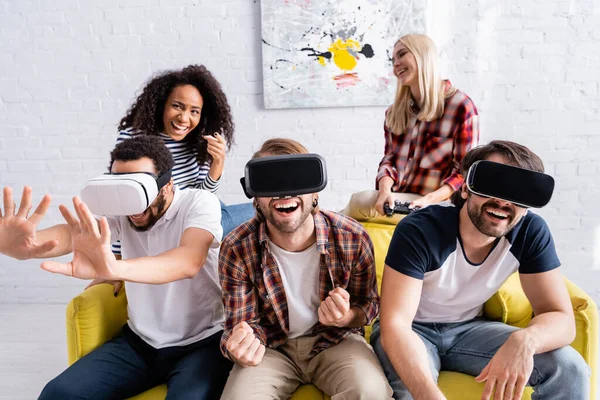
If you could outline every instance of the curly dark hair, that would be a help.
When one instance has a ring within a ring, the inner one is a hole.
[[[165,71],[155,76],[148,81],[127,112],[118,125],[120,130],[130,129],[138,134],[157,135],[164,130],[163,121],[163,115],[166,102],[170,94],[174,88],[183,85],[191,85],[197,88],[203,99],[203,106],[200,120],[198,126],[183,139],[197,152],[197,160],[199,164],[203,164],[207,161],[212,162],[212,158],[207,151],[207,142],[201,135],[211,135],[216,132],[220,133],[225,139],[229,150],[233,144],[234,125],[231,114],[231,110],[221,86],[204,65],[190,65],[180,70],[173,70]]]
[[[173,168],[174,162],[171,153],[166,147],[163,141],[158,137],[147,135],[136,135],[130,139],[124,140],[117,144],[111,152],[111,160],[108,168],[110,173],[114,161],[131,161],[138,160],[144,157],[151,159],[154,163],[157,174],[159,176]]]

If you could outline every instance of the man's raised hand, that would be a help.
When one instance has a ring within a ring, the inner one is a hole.
[[[329,293],[329,296],[323,301],[321,303],[318,309],[319,322],[325,326],[346,327],[350,323],[353,317],[353,314],[350,308],[350,296],[347,291],[339,287],[337,287]]]
[[[75,218],[64,205],[60,205],[59,209],[68,225],[71,236],[73,256],[73,260],[68,263],[49,261],[42,263],[42,268],[50,272],[57,273],[82,279],[95,279],[114,280],[118,279],[115,273],[117,261],[110,248],[110,231],[108,223],[105,217],[101,218],[98,228],[98,222],[94,217],[87,206],[76,196],[73,200],[74,208],[79,219]]]
[[[244,321],[235,326],[232,331],[232,334],[226,342],[226,347],[235,362],[244,367],[255,366],[259,364],[262,360],[266,350],[265,346],[261,344],[259,340],[255,335],[253,329]]]
[[[55,248],[58,244],[58,240],[51,240],[41,243],[36,236],[36,228],[39,223],[48,210],[51,200],[50,195],[45,195],[31,216],[28,215],[32,207],[31,202],[31,196],[32,190],[30,186],[25,186],[22,193],[21,202],[18,211],[15,212],[16,205],[13,199],[12,190],[10,187],[5,187],[3,191],[3,199],[4,209],[0,211],[0,252],[16,259],[22,260],[41,257],[46,253]]]

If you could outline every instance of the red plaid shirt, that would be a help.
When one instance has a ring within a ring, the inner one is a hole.
[[[394,180],[392,192],[416,193],[424,195],[436,190],[444,184],[449,184],[455,191],[460,188],[464,180],[459,172],[461,162],[465,154],[473,147],[477,145],[479,138],[479,119],[478,112],[473,102],[466,94],[457,90],[454,94],[445,100],[444,112],[441,118],[430,122],[420,121],[414,116],[409,120],[407,131],[397,135],[393,134],[384,124],[385,140],[384,157],[380,163],[376,181],[376,189],[381,178],[388,176]],[[446,91],[451,87],[451,83],[446,80]]]
[[[221,350],[225,356],[230,357],[225,346],[234,326],[243,321],[250,325],[262,344],[274,349],[287,342],[289,328],[287,300],[277,263],[269,248],[266,223],[254,219],[232,231],[222,242],[219,259],[219,275],[223,293],[225,312],[225,325],[221,343]],[[314,215],[317,249],[320,254],[319,292],[321,301],[325,300],[329,292],[338,286],[344,288],[350,295],[350,304],[364,310],[368,325],[379,313],[379,297],[377,292],[376,271],[372,243],[365,229],[353,219],[328,211],[321,211]],[[320,336],[312,350],[313,355],[338,343],[351,332],[362,332],[362,328],[340,328],[327,326],[317,323],[309,334]]]

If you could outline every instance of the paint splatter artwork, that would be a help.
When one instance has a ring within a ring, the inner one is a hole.
[[[392,74],[391,51],[397,39],[407,33],[421,33],[425,31],[425,0],[261,0],[264,100],[266,108],[288,108],[311,107],[386,105],[392,104],[396,86],[396,78]]]

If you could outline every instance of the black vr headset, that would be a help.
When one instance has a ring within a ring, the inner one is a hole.
[[[317,154],[294,154],[290,155],[269,156],[250,160],[246,165],[244,177],[240,181],[245,194],[248,198],[257,197],[292,197],[305,194],[318,192],[324,189],[327,184],[326,166],[324,158]]]
[[[480,196],[494,198],[510,202],[518,206],[528,208],[540,208],[548,204],[552,196],[555,184],[554,179],[549,175],[509,165],[483,160],[475,162],[469,169],[466,180],[467,187],[470,192]]]

